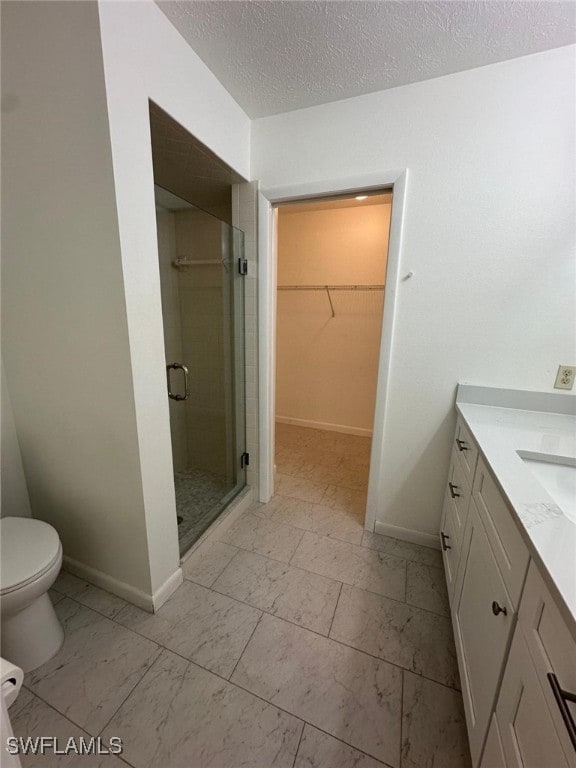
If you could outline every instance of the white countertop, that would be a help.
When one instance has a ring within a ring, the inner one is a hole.
[[[512,390],[501,390],[460,385],[456,405],[512,509],[521,532],[533,557],[539,564],[543,574],[560,603],[560,607],[572,625],[572,630],[576,631],[576,523],[568,518],[532,473],[517,452],[526,451],[562,457],[576,458],[576,415],[570,415],[576,408],[576,398],[568,395],[542,395],[539,400],[539,393],[518,393],[517,403],[527,407],[519,408],[509,407],[515,400]],[[542,407],[565,411],[559,413],[536,409]],[[507,397],[498,397],[498,392],[505,392]],[[507,407],[499,406],[497,402],[505,402]]]

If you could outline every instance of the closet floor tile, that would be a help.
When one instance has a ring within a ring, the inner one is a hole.
[[[327,482],[318,482],[301,475],[296,476],[292,475],[287,475],[277,472],[275,479],[275,489],[277,494],[294,498],[310,502],[320,502],[328,486]]]

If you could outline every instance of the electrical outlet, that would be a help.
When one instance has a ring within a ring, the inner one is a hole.
[[[573,386],[576,372],[576,366],[559,365],[557,374],[554,386],[554,388],[561,389],[571,390]]]

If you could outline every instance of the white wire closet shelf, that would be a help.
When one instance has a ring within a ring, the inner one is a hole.
[[[332,301],[331,292],[336,291],[382,291],[386,288],[384,284],[364,284],[334,285],[325,284],[321,285],[277,285],[278,291],[321,291],[326,293],[330,306],[332,317],[335,317],[335,313],[334,306]]]
[[[278,290],[343,290],[347,291],[360,290],[384,290],[385,285],[370,284],[361,285],[363,284],[351,285],[327,285],[323,284],[321,285],[278,285]]]

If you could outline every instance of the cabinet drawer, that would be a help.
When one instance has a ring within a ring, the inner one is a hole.
[[[534,562],[531,562],[519,611],[519,621],[522,627],[534,668],[565,752],[571,756],[570,766],[576,766],[576,744],[573,744],[569,734],[569,727],[563,720],[559,704],[552,689],[549,673],[554,674],[560,688],[576,695],[576,642]],[[565,707],[576,722],[576,703],[566,702]]]
[[[452,603],[457,572],[460,557],[461,545],[461,540],[456,533],[454,515],[454,505],[448,492],[446,492],[443,509],[441,528],[440,532],[441,538],[442,553],[449,600],[451,605]]]
[[[485,464],[484,460],[480,456],[478,463],[473,486],[473,497],[483,522],[502,576],[513,605],[517,608],[529,561],[529,552],[519,532],[510,510]]]
[[[454,535],[456,536],[458,545],[460,545],[463,537],[471,494],[471,487],[458,459],[456,451],[452,451],[450,466],[446,489],[446,495],[452,508],[452,514],[453,522],[452,526]]]
[[[462,550],[462,562],[458,569],[455,598],[452,611],[456,647],[461,678],[463,698],[473,765],[477,766],[495,702],[501,673],[515,619],[515,615],[486,533],[473,501],[471,501]]]
[[[524,638],[522,625],[518,622],[508,659],[496,709],[496,716],[505,756],[507,768],[571,768],[560,740]]]
[[[459,416],[458,418],[454,442],[454,450],[457,454],[461,463],[462,468],[471,487],[478,457],[478,449],[471,435],[462,418]]]

